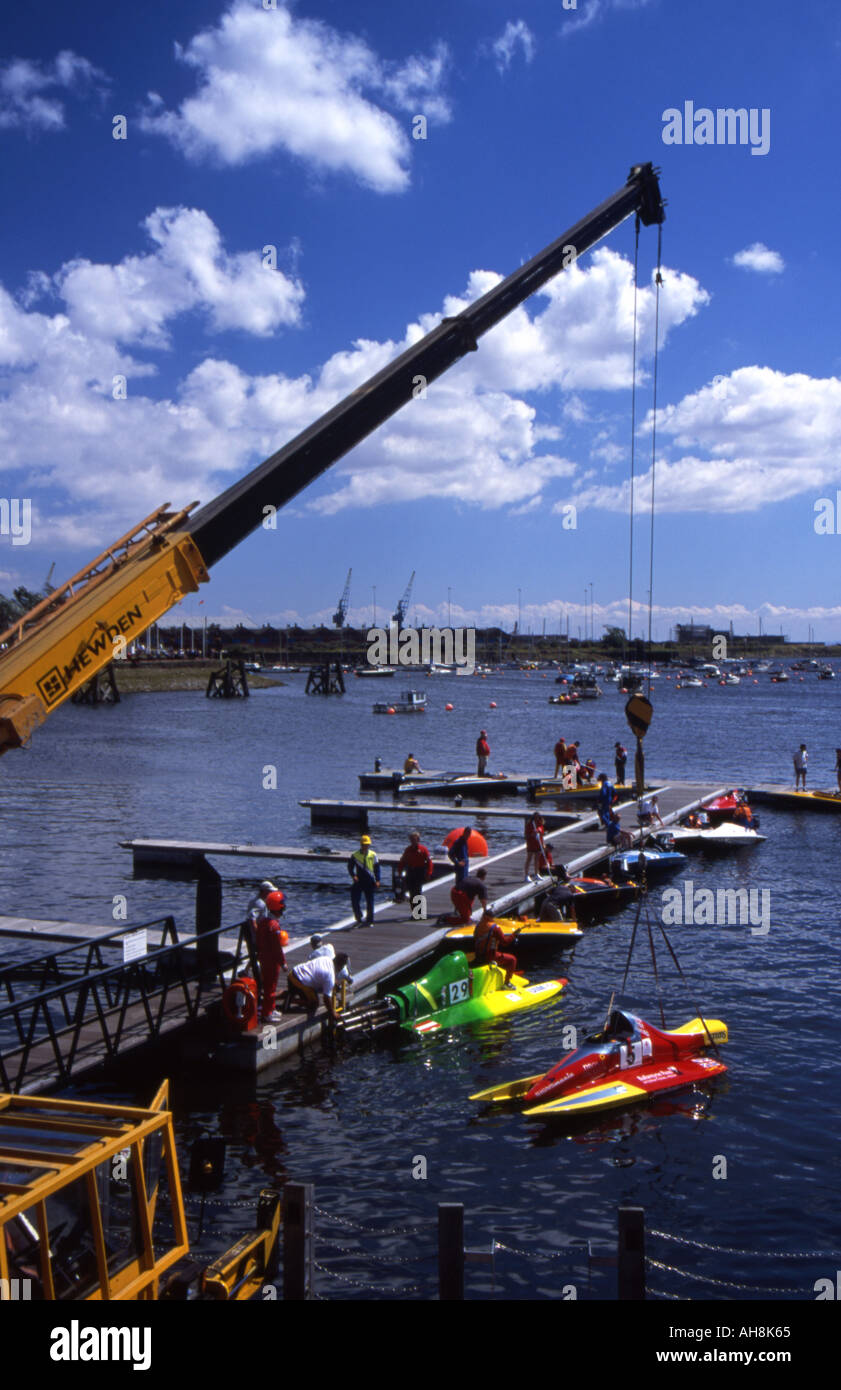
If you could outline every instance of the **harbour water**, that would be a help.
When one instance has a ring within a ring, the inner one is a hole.
[[[571,1133],[518,1116],[477,1110],[467,1095],[500,1080],[538,1072],[561,1056],[564,1027],[595,1030],[623,974],[634,910],[589,929],[575,952],[532,973],[570,978],[562,998],[538,1014],[399,1045],[285,1063],[256,1083],[222,1080],[194,1066],[177,1076],[174,1092],[181,1152],[202,1132],[229,1139],[227,1179],[197,1250],[210,1256],[243,1231],[243,1208],[265,1186],[293,1179],[315,1183],[319,1217],[317,1289],[328,1298],[423,1297],[435,1293],[435,1206],[444,1200],[465,1202],[467,1245],[478,1250],[499,1242],[494,1265],[469,1265],[468,1291],[490,1297],[614,1297],[614,1270],[587,1257],[613,1254],[616,1206],[625,1201],[644,1206],[649,1227],[700,1243],[686,1246],[651,1235],[648,1253],[668,1269],[650,1268],[650,1289],[686,1298],[814,1298],[815,1280],[835,1277],[841,1240],[837,1193],[838,1118],[834,1076],[839,1046],[839,817],[762,809],[765,844],[756,851],[714,858],[692,855],[684,875],[698,887],[769,889],[771,930],[763,936],[742,925],[669,927],[689,987],[659,953],[667,1026],[684,1022],[700,1008],[729,1024],[728,1074],[709,1094],[691,1093]],[[193,920],[192,885],[131,879],[131,857],[116,842],[136,836],[353,846],[346,833],[310,828],[302,796],[358,796],[357,773],[377,758],[397,767],[411,748],[423,766],[469,771],[478,729],[488,730],[492,771],[552,771],[551,747],[561,732],[611,772],[614,739],[629,743],[621,696],[609,685],[602,700],[572,708],[549,706],[553,680],[515,672],[426,682],[428,711],[409,720],[371,714],[383,685],[353,680],[344,698],[305,698],[302,675],[242,702],[207,701],[192,693],[136,696],[111,709],[60,708],[26,751],[4,758],[0,913],[111,923],[114,895],[125,894],[131,923],[172,912],[185,927]],[[810,786],[831,786],[841,723],[838,682],[792,681],[677,691],[662,675],[653,685],[654,722],[646,740],[647,774],[733,785],[792,781],[791,752],[802,741],[810,748]],[[287,889],[291,929],[309,931],[347,914],[349,881],[340,867],[224,860],[224,921],[238,921],[252,885],[267,873]],[[624,1003],[659,1024],[657,990],[644,941],[639,940]],[[465,813],[497,852],[521,840],[521,825]],[[411,822],[385,816],[370,825],[376,848],[398,849]],[[422,818],[423,839],[433,849],[451,824]],[[0,945],[5,960],[23,949],[7,938]],[[156,1072],[137,1098],[147,1101],[160,1079]],[[394,695],[418,680],[394,678]]]

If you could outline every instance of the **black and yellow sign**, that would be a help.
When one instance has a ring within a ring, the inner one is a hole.
[[[653,715],[653,707],[647,698],[639,694],[633,694],[627,702],[625,708],[626,719],[633,733],[639,738],[643,738],[651,722]]]

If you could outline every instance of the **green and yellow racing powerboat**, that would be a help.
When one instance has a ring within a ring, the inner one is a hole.
[[[565,977],[534,983],[516,973],[506,987],[504,970],[498,964],[471,967],[463,951],[454,951],[439,960],[426,975],[369,1004],[362,1003],[342,1012],[336,1024],[336,1032],[339,1037],[365,1036],[396,1027],[414,1034],[423,1035],[472,1023],[489,1021],[539,1006],[560,994],[567,982]]]

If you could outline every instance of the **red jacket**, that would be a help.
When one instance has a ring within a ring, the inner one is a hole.
[[[256,936],[258,954],[260,958],[272,962],[277,962],[285,967],[286,961],[280,934],[282,930],[279,922],[273,918],[264,918],[257,921]]]
[[[490,749],[487,740],[483,738],[478,738],[476,745],[476,755],[481,756],[488,757],[490,753]]]
[[[432,877],[433,867],[428,849],[422,844],[415,846],[411,843],[404,851],[398,865],[398,870],[425,868],[427,877]]]

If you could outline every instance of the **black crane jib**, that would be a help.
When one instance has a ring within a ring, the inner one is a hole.
[[[417,377],[431,383],[466,353],[476,349],[478,339],[570,263],[570,247],[578,257],[629,216],[636,213],[645,226],[663,222],[665,214],[656,171],[651,163],[632,166],[626,185],[552,243],[457,316],[445,319],[432,331],[245,476],[193,515],[185,529],[192,535],[207,566],[214,564],[264,521],[266,505],[280,508],[416,395]]]

